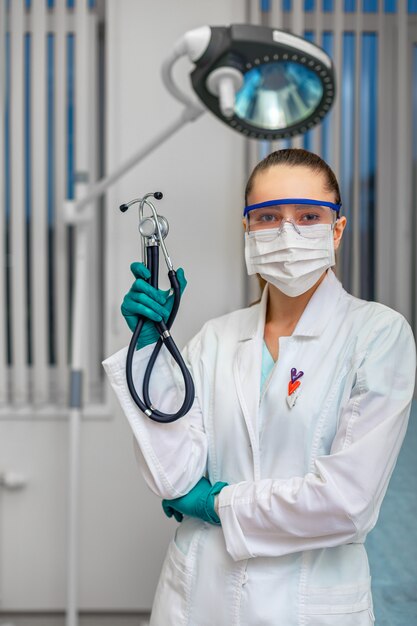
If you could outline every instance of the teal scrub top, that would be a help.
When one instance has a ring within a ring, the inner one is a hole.
[[[266,382],[270,375],[275,363],[269,351],[264,340],[262,351],[262,357],[261,380],[261,393],[263,389]]]

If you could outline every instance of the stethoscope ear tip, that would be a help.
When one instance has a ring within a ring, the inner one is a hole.
[[[129,206],[128,204],[121,204],[119,208],[121,212],[126,212],[128,210]]]
[[[163,198],[163,196],[162,192],[158,192],[160,191],[156,192],[153,195],[155,199],[159,200]]]

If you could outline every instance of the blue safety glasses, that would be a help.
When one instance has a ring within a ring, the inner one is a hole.
[[[286,198],[284,199],[279,199],[271,200],[256,204],[246,206],[244,209],[244,216],[246,217],[248,213],[254,211],[254,210],[283,205],[293,205],[297,209],[304,210],[308,207],[327,207],[336,212],[340,211],[343,203],[334,203],[310,199],[300,198]]]
[[[286,223],[291,223],[297,233],[302,236],[311,237],[316,235],[318,228],[322,230],[324,225],[334,225],[337,219],[341,204],[318,200],[299,198],[286,198],[267,201],[246,206],[244,212],[246,220],[246,232],[250,234],[258,232],[264,240],[266,236],[274,237],[281,233]]]

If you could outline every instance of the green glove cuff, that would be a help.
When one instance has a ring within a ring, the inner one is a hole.
[[[206,501],[206,513],[211,522],[216,525],[221,525],[220,519],[215,510],[214,506],[215,496],[226,486],[228,486],[228,483],[222,482],[216,482],[212,487]]]
[[[214,504],[215,496],[229,483],[221,482],[217,482],[212,486],[207,478],[203,477],[188,493],[173,500],[163,500],[162,503],[163,510],[168,517],[174,515],[177,521],[181,521],[183,515],[200,518],[204,521],[220,526],[220,520],[214,508]]]

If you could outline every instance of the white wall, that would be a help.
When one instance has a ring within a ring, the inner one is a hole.
[[[241,224],[244,178],[244,141],[207,113],[164,145],[109,192],[107,202],[106,299],[106,356],[128,343],[130,333],[120,313],[120,304],[132,281],[129,264],[140,257],[136,209],[123,215],[117,210],[120,203],[155,189],[165,193],[160,210],[170,220],[171,232],[166,242],[175,266],[184,266],[189,283],[172,333],[181,346],[201,327],[205,320],[244,305],[243,234]],[[127,421],[109,392],[113,414],[109,420],[83,421],[81,439],[80,609],[149,610],[166,546],[177,525],[163,515],[159,500],[149,492],[135,464],[131,433]],[[0,493],[0,610],[39,610],[62,609],[65,605],[65,584],[68,421],[32,422],[15,420],[0,422],[0,470],[12,469],[26,473],[29,481],[24,491]],[[162,0],[107,0],[107,98],[106,102],[107,136],[107,174],[179,114],[180,107],[163,88],[160,78],[161,62],[177,38],[187,30],[205,23],[219,25],[244,21],[244,3],[239,0],[224,1]],[[177,69],[186,85],[187,62]]]

